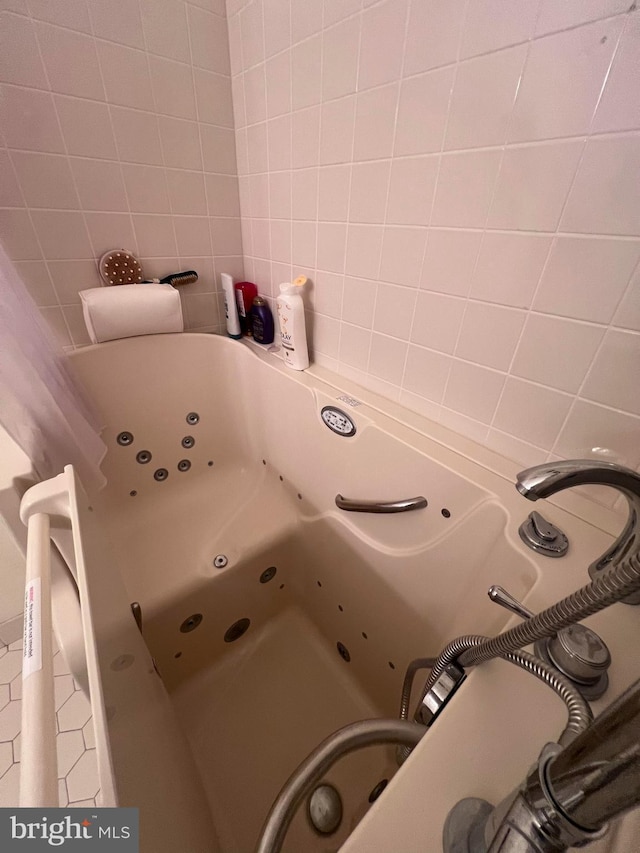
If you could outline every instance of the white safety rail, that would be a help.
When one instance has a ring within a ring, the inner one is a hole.
[[[20,807],[54,807],[59,805],[58,798],[52,633],[51,529],[67,530],[71,526],[78,596],[80,605],[88,681],[95,734],[101,805],[116,807],[117,803],[90,597],[80,526],[78,496],[86,507],[87,500],[71,466],[67,466],[61,475],[33,486],[23,497],[20,509],[21,520],[28,526],[24,637],[20,782]]]

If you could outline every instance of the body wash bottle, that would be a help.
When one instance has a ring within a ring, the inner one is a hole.
[[[238,339],[242,337],[242,333],[240,325],[235,295],[234,285],[232,275],[225,273],[221,273],[221,280],[224,296],[226,320],[227,334],[234,339]]]
[[[303,370],[309,366],[309,362],[305,321],[304,305],[301,294],[301,290],[307,280],[305,276],[300,276],[292,283],[285,283],[280,285],[280,294],[276,300],[281,339],[285,364],[292,369]]]

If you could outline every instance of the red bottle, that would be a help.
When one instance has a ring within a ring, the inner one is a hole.
[[[241,329],[243,335],[252,335],[251,312],[253,300],[257,295],[257,289],[256,285],[250,282],[244,281],[234,283],[235,293]]]

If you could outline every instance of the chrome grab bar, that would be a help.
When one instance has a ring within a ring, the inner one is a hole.
[[[421,496],[395,501],[370,501],[345,498],[341,494],[337,494],[335,500],[336,506],[343,510],[353,512],[386,513],[395,513],[409,511],[427,507],[427,499]]]

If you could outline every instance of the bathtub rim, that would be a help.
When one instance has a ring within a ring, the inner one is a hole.
[[[302,386],[335,398],[346,395],[357,400],[359,413],[372,420],[382,429],[430,456],[436,455],[444,465],[450,459],[452,468],[457,469],[463,460],[472,465],[473,471],[469,475],[473,481],[478,477],[478,468],[515,488],[516,476],[526,466],[407,407],[360,385],[356,381],[341,375],[320,364],[313,363],[304,371],[292,370],[286,366],[277,345],[263,346],[246,337],[238,341],[218,333],[185,332],[162,335],[137,336],[81,347],[68,354],[72,362],[97,349],[116,348],[149,338],[173,340],[187,336],[217,341],[214,346],[232,347],[240,345],[246,353]],[[565,490],[547,499],[544,505],[554,505],[605,533],[617,536],[624,522],[620,513],[588,498],[576,490]],[[348,409],[349,405],[342,400],[337,402]],[[523,520],[528,506],[523,502]],[[546,454],[541,452],[540,462],[545,461]],[[488,489],[495,491],[489,482]]]

